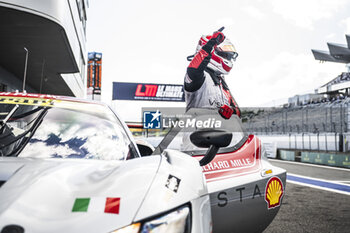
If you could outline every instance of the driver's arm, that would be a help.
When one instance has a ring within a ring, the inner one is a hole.
[[[204,71],[208,64],[209,64],[211,57],[211,53],[214,47],[214,46],[219,44],[224,40],[225,36],[220,32],[215,32],[212,37],[201,49],[194,57],[193,59],[187,68],[187,72],[185,78],[184,86],[186,91],[192,92],[196,91],[201,87],[204,82],[205,77],[204,75]]]

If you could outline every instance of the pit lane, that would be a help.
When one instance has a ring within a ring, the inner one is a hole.
[[[276,160],[269,160],[274,165],[283,168],[287,170],[287,183],[284,196],[280,210],[276,217],[263,233],[282,232],[339,232],[349,232],[350,226],[350,169],[338,168],[286,161]]]

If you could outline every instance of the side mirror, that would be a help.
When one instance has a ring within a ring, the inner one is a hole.
[[[224,130],[212,129],[202,129],[204,130],[199,130],[194,132],[190,135],[190,139],[193,144],[198,147],[205,148],[209,148],[207,152],[203,158],[199,161],[200,165],[203,166],[211,162],[217,153],[220,147],[224,147],[228,146],[231,142],[232,138],[232,133],[229,132]]]
[[[152,154],[154,150],[154,147],[150,144],[147,142],[143,140],[137,140],[136,143],[139,151],[142,157],[143,156],[148,156]]]

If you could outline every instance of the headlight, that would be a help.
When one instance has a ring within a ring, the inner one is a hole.
[[[153,220],[145,222],[142,227],[141,233],[181,233],[185,232],[187,219],[189,218],[189,209],[188,207],[184,207],[165,215]]]
[[[139,223],[135,223],[137,224],[133,224],[120,229],[116,230],[110,233],[137,233],[141,230],[140,229],[141,224]]]
[[[190,212],[189,207],[183,207],[174,211],[162,216],[155,219],[144,222],[141,228],[141,223],[136,223],[112,232],[113,233],[184,233],[189,226],[189,222]]]

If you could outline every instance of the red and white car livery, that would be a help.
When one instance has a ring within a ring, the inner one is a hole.
[[[228,120],[223,119],[216,110],[208,109],[191,109],[186,114],[192,116],[197,121],[204,121],[208,118],[215,122],[222,122],[211,129],[205,129],[197,127],[189,127],[181,129],[177,128],[172,129],[156,149],[154,153],[160,153],[168,150],[165,148],[180,150],[200,160],[208,156],[212,147],[210,143],[203,146],[197,141],[218,141],[222,142],[225,138],[219,136],[218,140],[215,139],[215,130],[220,134],[222,130],[232,135],[228,144],[215,151],[215,157],[203,164],[202,168],[207,184],[208,191],[210,195],[210,199],[213,224],[213,232],[262,232],[271,222],[279,210],[285,190],[286,180],[286,171],[280,168],[271,165],[267,159],[265,152],[260,140],[255,135],[247,135],[242,127],[241,121],[235,114]],[[203,137],[197,140],[188,134],[204,131]],[[203,149],[203,147],[209,147],[209,149]],[[213,130],[212,135],[209,130]]]

